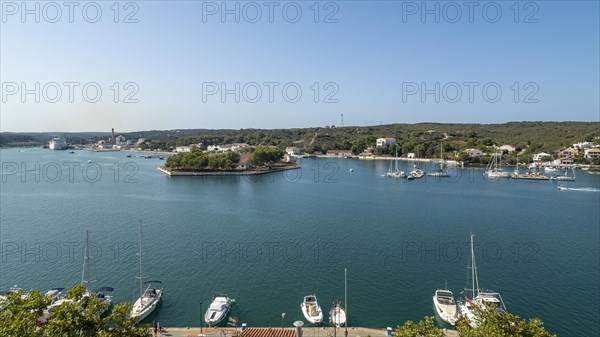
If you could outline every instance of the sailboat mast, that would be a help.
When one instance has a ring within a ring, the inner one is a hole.
[[[345,327],[345,336],[347,337],[348,333],[347,329],[348,323],[348,319],[347,302],[347,268],[345,268],[344,271],[345,271],[345,275],[344,279],[345,279],[344,293],[345,301],[344,299],[345,307],[344,309],[346,317],[346,321],[344,325]]]
[[[474,250],[474,246],[473,239],[474,235],[472,233],[471,236],[471,245],[472,265],[473,285],[473,295],[475,298],[475,288],[477,292],[477,296],[478,296],[480,291],[478,281],[478,277],[476,268],[476,264]]]
[[[140,272],[139,279],[140,285],[139,283],[140,289],[140,296],[141,296],[143,292],[143,288],[142,269],[142,223],[140,220],[139,233],[139,248],[138,252],[139,258],[139,266]]]
[[[472,284],[472,299],[476,298],[475,297],[475,273],[474,264],[475,266],[474,258],[473,239],[473,234],[471,233],[470,243],[471,249],[471,264]]]
[[[86,230],[86,239],[84,251],[84,258],[82,274],[82,279],[81,284],[85,286],[87,289],[87,285],[89,282],[89,232],[90,231]]]

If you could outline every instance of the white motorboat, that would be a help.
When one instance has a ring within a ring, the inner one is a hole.
[[[452,325],[455,325],[458,318],[458,310],[457,305],[454,299],[453,294],[450,290],[444,289],[437,289],[433,298],[434,306],[439,317],[445,322]]]
[[[346,324],[346,313],[344,309],[341,305],[339,301],[334,304],[329,313],[329,320],[331,324],[337,327],[338,327],[342,326]]]
[[[130,317],[135,318],[138,322],[142,320],[152,313],[160,303],[163,293],[162,281],[156,281],[156,280],[144,282],[143,280],[142,257],[142,225],[140,221],[139,236],[139,244],[138,251],[140,276],[135,278],[139,278],[140,295],[133,305],[130,313]],[[145,289],[143,285],[147,285]]]
[[[561,184],[562,185],[558,185],[557,188],[560,190],[568,190],[570,189],[566,186]]]
[[[229,314],[231,310],[232,306],[235,301],[225,294],[219,294],[213,296],[213,300],[206,312],[204,319],[207,324],[211,327],[219,325]]]
[[[309,295],[304,297],[303,303],[301,305],[301,309],[305,317],[310,323],[314,324],[318,324],[322,323],[323,319],[323,313],[318,303],[316,295],[312,294],[314,295]]]
[[[410,179],[417,179],[422,178],[425,174],[426,173],[422,170],[418,168],[415,168],[414,170],[410,172],[407,178]]]

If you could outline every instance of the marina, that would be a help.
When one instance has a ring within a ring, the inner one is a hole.
[[[139,220],[143,220],[143,273],[145,281],[160,280],[165,293],[160,304],[143,322],[157,320],[166,327],[199,327],[213,296],[224,291],[237,300],[230,315],[250,327],[281,327],[281,313],[286,313],[284,326],[305,318],[300,307],[305,295],[316,294],[323,313],[323,328],[329,321],[332,304],[344,298],[344,268],[348,268],[349,327],[386,327],[436,314],[431,298],[447,278],[449,290],[457,295],[465,283],[465,267],[469,261],[469,231],[478,236],[474,248],[485,286],[500,292],[509,312],[525,317],[541,317],[550,331],[562,334],[572,331],[582,335],[597,328],[593,314],[583,312],[573,319],[562,309],[544,310],[560,296],[565,308],[582,304],[594,309],[597,304],[582,291],[599,276],[593,267],[584,273],[574,267],[568,257],[577,254],[582,265],[596,266],[598,253],[593,242],[598,233],[597,224],[599,194],[557,189],[557,184],[506,179],[488,180],[481,169],[449,168],[450,178],[438,179],[426,176],[414,181],[381,178],[389,167],[389,161],[302,158],[300,175],[294,182],[282,172],[255,180],[178,178],[170,179],[156,171],[156,162],[138,158],[126,158],[124,152],[100,153],[88,152],[86,158],[106,169],[116,162],[134,162],[138,167],[137,184],[115,183],[112,174],[92,184],[80,178],[71,184],[65,175],[61,183],[22,183],[19,176],[7,176],[1,192],[7,210],[1,213],[3,235],[13,240],[2,244],[5,254],[0,290],[16,285],[24,289],[51,289],[79,284],[85,244],[85,230],[90,232],[90,270],[100,286],[112,286],[113,303],[134,302],[139,296]],[[47,163],[73,159],[66,151],[30,150],[2,150],[3,161]],[[522,212],[518,224],[487,213],[491,209],[500,214],[514,214],[514,209],[533,208],[540,203],[546,204],[546,213]],[[600,188],[599,175],[578,174],[577,181],[568,183],[572,189]],[[28,211],[33,204],[50,203],[43,215]],[[300,205],[309,213],[285,211]],[[561,285],[568,281],[574,286],[567,294]],[[425,203],[432,211],[414,212]],[[438,167],[422,163],[424,172]],[[38,244],[43,253],[37,254],[30,249]],[[54,251],[51,247],[62,248],[59,259]],[[544,289],[532,287],[543,279]],[[351,195],[362,195],[358,204]],[[577,325],[582,318],[591,325]],[[79,254],[67,254],[69,246]],[[478,205],[467,212],[456,211]],[[533,298],[540,306],[530,307]],[[251,276],[256,282],[242,281]]]

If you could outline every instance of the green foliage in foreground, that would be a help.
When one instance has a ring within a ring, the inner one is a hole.
[[[486,310],[476,314],[480,323],[476,328],[472,328],[467,321],[461,318],[457,324],[457,331],[461,337],[556,337],[544,329],[542,321],[536,318],[528,320],[523,319],[518,316],[507,313],[500,314],[495,311],[490,310]],[[443,331],[435,326],[434,317],[427,317],[416,323],[408,320],[404,325],[397,328],[394,333],[394,337],[444,337]]]
[[[230,170],[236,168],[240,161],[240,155],[236,152],[229,151],[225,153],[212,154],[204,152],[196,148],[192,148],[191,152],[177,154],[169,157],[166,163],[166,166],[173,169],[194,170]]]
[[[44,326],[36,320],[42,316],[44,310],[51,301],[38,291],[32,291],[26,298],[22,298],[20,293],[13,294],[5,299],[1,300],[0,307],[0,336],[39,337],[82,337],[86,336],[93,337],[151,337],[150,331],[147,326],[136,326],[134,319],[128,318],[131,307],[128,303],[115,305],[111,313],[105,317],[100,317],[104,305],[102,301],[92,296],[84,296],[85,290],[84,286],[79,285],[69,290],[67,298],[72,301],[66,301],[54,310]]]

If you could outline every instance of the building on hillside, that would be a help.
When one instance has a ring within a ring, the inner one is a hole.
[[[600,149],[596,148],[591,148],[593,149],[586,149],[584,153],[584,158],[587,159],[596,159],[600,158]]]
[[[378,138],[376,141],[376,147],[379,148],[385,147],[389,145],[393,145],[397,143],[396,139],[392,138]]]
[[[558,152],[558,159],[562,165],[568,165],[573,164],[575,159],[579,157],[579,149],[567,148],[559,151]]]
[[[581,142],[572,145],[572,148],[579,149],[584,149],[589,148],[593,146],[593,143],[591,142]]]
[[[285,151],[288,155],[293,156],[301,155],[303,151],[302,150],[301,148],[295,147],[286,147]]]
[[[545,157],[551,157],[551,154],[545,153],[546,152],[541,152],[533,155],[532,159],[536,162],[542,161]]]
[[[511,153],[517,151],[516,145],[513,145],[507,144],[499,147],[498,150],[502,151],[506,151],[507,153]]]
[[[483,156],[483,152],[481,150],[475,149],[466,149],[465,151],[469,157],[476,157]]]

